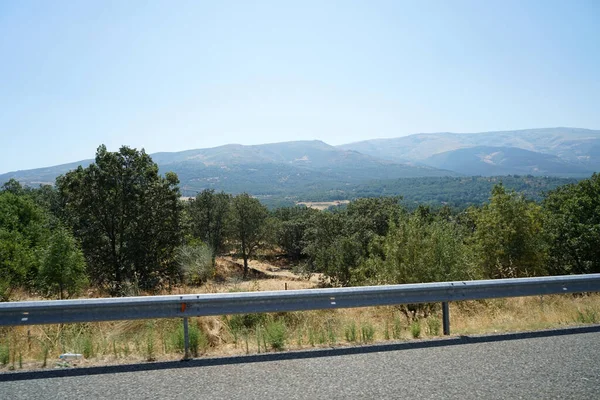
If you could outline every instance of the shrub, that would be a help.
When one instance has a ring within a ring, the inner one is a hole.
[[[439,319],[437,318],[429,318],[427,321],[429,334],[433,336],[438,336],[440,331],[441,323]]]
[[[285,324],[282,320],[272,320],[266,325],[265,330],[265,338],[268,342],[272,349],[277,350],[284,350],[285,346],[287,331]]]
[[[413,321],[413,323],[411,325],[411,333],[413,338],[419,338],[421,334],[421,326],[419,321]]]
[[[375,329],[372,324],[368,323],[364,323],[361,327],[361,338],[363,342],[364,343],[368,343],[373,341],[374,337]]]
[[[402,329],[400,317],[397,315],[395,315],[393,323],[392,332],[392,336],[394,340],[397,340],[401,338],[401,335]]]
[[[189,344],[189,348],[190,352],[193,357],[197,357],[202,352],[206,351],[209,345],[209,341],[208,338],[204,332],[198,328],[197,324],[191,322],[188,326]],[[182,323],[178,328],[176,332],[175,341],[175,347],[178,351],[183,352],[185,351],[184,328]]]
[[[598,322],[598,318],[597,313],[593,309],[587,308],[585,310],[581,311],[582,310],[577,310],[577,314],[575,320],[580,323],[596,323]]]
[[[5,365],[9,364],[10,358],[10,350],[9,346],[7,344],[3,345],[0,345],[0,364]]]
[[[357,338],[357,334],[356,325],[354,321],[351,324],[345,328],[345,337],[346,341],[351,342],[355,342]]]
[[[177,248],[176,257],[178,265],[186,283],[193,285],[200,285],[205,282],[210,278],[214,276],[215,269],[212,258],[213,254],[212,250],[206,245],[202,243],[198,245],[185,245]]]

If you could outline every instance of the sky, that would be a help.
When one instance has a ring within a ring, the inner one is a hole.
[[[306,0],[298,1],[144,1],[0,0],[0,172],[37,168],[92,158],[101,143],[114,152],[122,145],[145,149],[148,153],[212,147],[230,143],[250,144],[319,139],[334,145],[375,138],[396,137],[423,132],[475,132],[563,126],[600,129],[600,1],[596,0],[361,1]]]

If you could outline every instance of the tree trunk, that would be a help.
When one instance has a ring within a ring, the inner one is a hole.
[[[247,279],[249,269],[248,266],[248,256],[245,252],[243,255],[244,265],[243,279]]]

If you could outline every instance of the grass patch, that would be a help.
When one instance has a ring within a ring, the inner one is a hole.
[[[356,324],[353,320],[352,323],[349,325],[345,327],[345,337],[346,341],[351,342],[356,342],[357,338],[357,331]]]
[[[7,344],[1,344],[0,347],[0,363],[2,366],[6,366],[10,361],[10,346]]]
[[[374,341],[375,328],[374,327],[371,323],[367,322],[366,322],[361,325],[361,341],[364,343],[370,343]]]
[[[583,310],[577,310],[575,320],[576,322],[581,323],[589,324],[598,323],[598,313],[594,310],[590,308],[586,308],[582,311]]]
[[[427,320],[427,322],[428,332],[430,336],[439,336],[441,326],[441,322],[438,318],[432,317]]]
[[[286,326],[282,319],[278,319],[276,320],[272,320],[267,323],[265,327],[265,338],[269,345],[273,350],[279,351],[284,350],[286,342],[287,332]]]
[[[412,337],[415,338],[419,338],[421,335],[421,325],[419,321],[418,320],[412,322],[410,328]]]

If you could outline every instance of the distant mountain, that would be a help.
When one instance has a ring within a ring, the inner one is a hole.
[[[570,177],[587,177],[594,171],[600,171],[600,131],[574,128],[550,128],[514,131],[467,134],[445,133],[419,134],[392,139],[376,139],[333,147],[321,141],[299,141],[249,146],[233,144],[213,148],[150,154],[162,172],[172,171],[178,174],[183,195],[191,195],[206,188],[234,193],[245,192],[262,196],[287,196],[299,193],[315,193],[373,181],[406,178],[476,175],[486,176],[507,175],[528,175]],[[0,184],[12,178],[31,186],[54,183],[56,177],[80,165],[86,166],[94,160],[84,160],[79,162],[32,170],[11,172],[0,176]]]
[[[447,133],[418,134],[390,139],[376,139],[342,145],[337,147],[346,150],[352,150],[376,157],[392,161],[417,164],[422,163],[434,155],[460,149],[484,146],[499,147],[511,147],[549,155],[553,155],[568,163],[579,165],[585,170],[600,171],[600,131],[575,128],[546,128],[523,130],[465,134]],[[473,170],[470,174],[477,172]]]
[[[501,147],[475,146],[436,154],[424,160],[423,163],[442,169],[448,169],[466,175],[496,176],[503,175],[516,175],[553,176],[565,177],[586,176],[591,175],[593,171],[579,164],[571,163],[553,155],[540,153],[513,147]]]
[[[188,150],[180,152],[150,154],[162,172],[172,171],[178,174],[184,194],[191,195],[206,188],[212,188],[233,193],[245,191],[254,194],[280,194],[301,188],[308,188],[328,182],[345,183],[357,183],[373,179],[388,179],[431,176],[457,176],[454,172],[440,170],[426,166],[413,166],[380,159],[350,150],[343,150],[320,141],[299,141],[251,146],[228,145],[207,149]],[[85,160],[80,162],[33,170],[21,171],[0,175],[0,183],[14,178],[25,184],[36,186],[42,183],[53,183],[56,177],[80,165],[86,166],[94,160]]]

